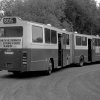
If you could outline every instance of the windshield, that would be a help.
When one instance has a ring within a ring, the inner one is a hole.
[[[21,26],[17,26],[15,27],[0,27],[0,37],[22,37],[23,35],[23,28]]]

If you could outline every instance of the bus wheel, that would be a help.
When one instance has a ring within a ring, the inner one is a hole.
[[[53,64],[51,60],[49,62],[48,70],[46,71],[48,76],[49,75],[52,73],[53,68]]]
[[[82,67],[84,64],[84,57],[81,57],[79,62],[79,66]]]

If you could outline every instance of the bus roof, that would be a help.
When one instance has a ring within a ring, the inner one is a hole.
[[[91,35],[81,34],[73,32],[69,32],[65,29],[63,29],[57,28],[53,26],[50,24],[45,24],[31,21],[23,20],[20,18],[15,16],[12,16],[8,17],[3,17],[0,22],[0,26],[4,25],[2,26],[7,26],[18,25],[16,24],[20,25],[24,25],[29,24],[41,27],[46,28],[53,29],[57,31],[62,33],[73,34],[81,36],[85,36],[89,38],[100,38],[99,36]]]
[[[42,27],[56,30],[60,32],[65,32],[63,33],[69,32],[63,29],[60,29],[55,27],[50,24],[45,24],[31,21],[23,20],[21,18],[13,16],[10,17],[3,17],[0,22],[0,25],[7,26],[17,25],[19,22],[19,24],[22,23],[24,24],[24,22],[26,26],[26,23],[33,25],[39,26]]]

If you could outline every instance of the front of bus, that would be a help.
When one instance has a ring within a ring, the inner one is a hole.
[[[22,60],[22,47],[23,43],[22,45],[23,39],[23,25],[19,22],[22,22],[18,20],[21,20],[15,17],[5,17],[4,19],[3,17],[0,23],[0,70],[7,70],[13,72],[20,72],[22,69],[22,62],[21,64]]]

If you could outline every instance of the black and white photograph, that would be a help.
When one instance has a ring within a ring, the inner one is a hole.
[[[100,0],[0,0],[0,100],[100,100]]]

